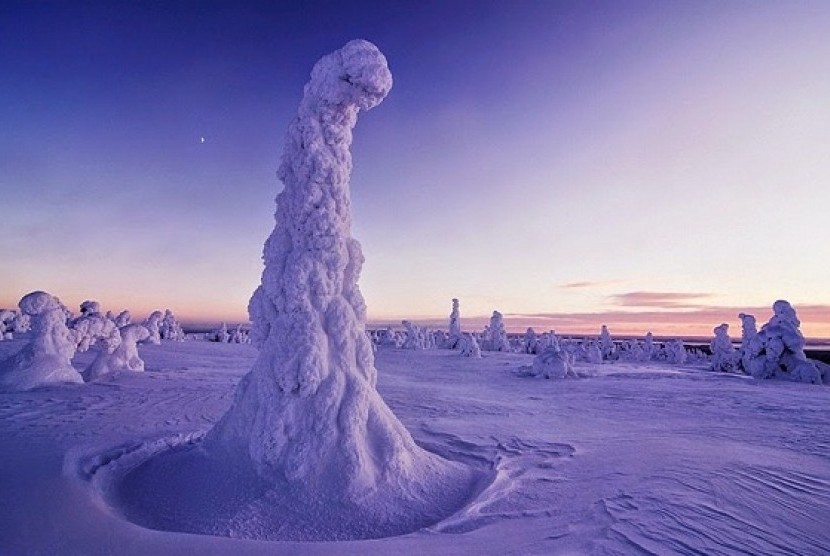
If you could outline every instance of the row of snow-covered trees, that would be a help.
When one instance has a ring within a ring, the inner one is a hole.
[[[800,321],[795,310],[790,303],[784,300],[778,300],[773,305],[773,317],[758,330],[756,318],[752,315],[744,313],[738,315],[742,324],[741,346],[735,348],[728,333],[729,324],[724,323],[713,328],[714,337],[710,345],[712,354],[711,361],[711,370],[746,374],[761,379],[780,379],[806,383],[830,385],[830,366],[821,362],[808,359],[805,352],[805,339],[800,330]]]
[[[238,324],[233,330],[229,330],[227,323],[222,322],[220,328],[214,331],[206,333],[204,339],[214,342],[225,343],[247,344],[251,344],[250,330],[243,328],[242,324]]]
[[[830,366],[808,359],[804,352],[804,340],[795,310],[786,300],[775,301],[772,319],[758,332],[754,316],[741,313],[742,329],[741,345],[736,349],[728,335],[728,324],[722,324],[714,328],[715,336],[710,345],[711,357],[699,349],[686,346],[680,338],[658,343],[649,331],[643,339],[614,340],[605,324],[597,337],[578,340],[560,338],[553,330],[538,335],[531,327],[520,337],[508,337],[501,312],[494,311],[489,324],[480,332],[462,332],[458,299],[453,299],[448,332],[421,327],[409,321],[403,321],[403,330],[377,330],[371,333],[374,346],[388,346],[407,349],[458,349],[463,356],[480,357],[482,350],[533,354],[538,356],[532,374],[539,376],[570,376],[576,360],[595,364],[609,361],[638,362],[656,361],[676,364],[708,362],[712,370],[742,373],[758,378],[776,378],[818,384],[830,384]]]
[[[613,340],[607,327],[603,325],[598,337],[576,340],[559,338],[553,330],[538,334],[531,327],[520,337],[507,335],[502,313],[495,311],[482,332],[461,332],[459,299],[452,299],[452,311],[449,318],[449,332],[422,327],[406,320],[402,322],[403,330],[389,328],[372,331],[370,335],[375,345],[417,350],[432,349],[457,349],[465,356],[479,356],[484,351],[536,354],[549,350],[569,352],[573,359],[596,363],[619,360],[632,361],[664,361],[674,363],[685,363],[688,357],[703,357],[702,352],[687,349],[681,340],[673,340],[666,343],[656,343],[650,331],[643,340],[626,340],[618,344]]]
[[[26,295],[19,301],[19,311],[0,311],[0,315],[12,314],[11,323],[12,332],[7,332],[9,319],[3,318],[4,338],[11,339],[12,334],[23,334],[30,342],[14,355],[0,362],[0,390],[26,390],[46,384],[58,382],[89,382],[122,370],[144,371],[144,361],[139,357],[137,345],[141,343],[160,344],[161,340],[185,341],[185,333],[172,311],[154,311],[142,323],[133,323],[131,313],[125,310],[116,315],[111,312],[102,313],[98,302],[88,300],[80,304],[80,315],[76,316],[56,297],[40,290]],[[72,360],[76,353],[84,352],[92,348],[97,351],[97,355],[90,365],[81,371],[73,367]]]

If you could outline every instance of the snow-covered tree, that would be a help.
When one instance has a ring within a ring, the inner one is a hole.
[[[128,310],[124,310],[115,317],[114,321],[116,325],[119,329],[124,327],[131,323],[131,314]]]
[[[566,352],[550,347],[538,353],[534,359],[531,367],[520,369],[521,374],[549,379],[576,378],[576,374],[573,367],[573,358]]]
[[[405,337],[403,345],[403,349],[418,350],[426,349],[424,333],[421,328],[410,321],[404,319],[401,324],[404,326],[405,332]]]
[[[754,356],[761,352],[761,341],[758,337],[757,324],[756,318],[752,314],[741,313],[738,315],[742,324],[742,331],[740,351],[738,360],[743,371],[750,374],[750,362]]]
[[[537,353],[549,348],[553,348],[558,351],[562,351],[562,346],[561,341],[553,329],[540,335],[537,342]]]
[[[185,332],[173,313],[170,309],[166,309],[159,325],[159,336],[161,340],[184,341],[185,339]]]
[[[469,333],[463,333],[461,339],[459,346],[461,355],[465,357],[477,358],[481,358],[481,348],[475,336]]]
[[[366,306],[357,284],[363,261],[360,244],[351,237],[350,184],[352,131],[359,111],[377,106],[391,88],[391,77],[384,57],[373,44],[358,39],[320,60],[314,67],[295,120],[290,125],[278,174],[285,187],[277,196],[276,226],[264,246],[262,281],[254,296],[258,308],[250,316],[259,334],[267,333],[254,366],[239,384],[232,407],[207,435],[203,448],[219,462],[241,458],[272,490],[272,496],[291,512],[280,512],[282,536],[311,534],[316,539],[360,535],[371,536],[373,531],[414,530],[435,521],[434,493],[460,500],[474,480],[473,471],[461,464],[445,460],[419,447],[377,393],[373,349],[365,332]]]
[[[599,344],[595,341],[590,341],[584,346],[585,350],[585,358],[589,363],[596,364],[602,363],[603,359],[604,359],[602,350]]]
[[[654,342],[654,338],[652,332],[648,331],[644,339],[644,342],[642,346],[642,351],[641,360],[645,361],[649,361],[655,358],[657,351],[657,347]]]
[[[490,320],[490,325],[486,327],[482,347],[486,351],[495,351],[510,352],[511,350],[503,320],[503,315],[499,311],[494,310]]]
[[[711,369],[716,371],[731,372],[735,370],[736,364],[736,356],[734,347],[728,333],[729,324],[724,323],[713,328],[714,338],[710,343],[711,355]]]
[[[29,331],[31,323],[31,317],[19,310],[15,310],[14,313],[14,318],[11,325],[12,332],[15,334],[21,334]]]
[[[138,342],[144,342],[150,338],[150,331],[142,325],[131,324],[119,329],[120,341],[111,351],[101,350],[98,356],[83,374],[84,380],[89,382],[122,370],[144,372],[144,362],[139,356],[137,346]]]
[[[85,352],[92,346],[100,342],[104,345],[104,349],[114,349],[120,341],[119,331],[113,320],[108,319],[98,311],[92,310],[93,307],[97,309],[97,303],[93,306],[89,304],[84,312],[82,304],[82,315],[71,322],[71,330],[76,340],[78,352]]]
[[[100,315],[100,305],[97,301],[87,300],[80,304],[80,309],[81,317],[85,316],[96,315]]]
[[[0,363],[0,389],[8,391],[21,391],[52,383],[83,383],[82,376],[71,366],[71,360],[75,353],[77,342],[65,323],[65,314],[58,299],[45,292],[37,291],[26,295],[20,300],[19,305],[22,312],[30,317],[32,336],[31,341],[13,356]]]
[[[747,371],[756,378],[773,378],[817,384],[822,384],[824,379],[818,365],[807,359],[804,351],[805,339],[800,330],[800,322],[794,309],[788,301],[778,300],[773,305],[773,315],[769,322],[762,327],[754,340],[748,343],[748,353]]]
[[[452,298],[452,309],[449,318],[449,337],[447,343],[447,347],[450,349],[455,349],[459,347],[459,344],[462,338],[461,324],[460,317],[459,300],[456,298]]]
[[[147,339],[142,341],[142,343],[151,343],[157,345],[161,345],[160,327],[163,317],[163,313],[160,311],[153,311],[144,322],[143,325],[149,331],[150,335]]]
[[[532,327],[528,327],[525,333],[523,340],[523,349],[524,353],[531,354],[536,354],[539,342],[538,342],[536,334]]]
[[[611,335],[606,324],[602,324],[600,334],[598,339],[599,343],[598,347],[599,347],[601,354],[603,360],[610,360],[615,358],[615,346]]]
[[[688,355],[684,344],[681,339],[675,339],[667,342],[664,348],[666,361],[673,364],[683,364],[686,362]]]
[[[231,336],[226,322],[222,322],[220,328],[212,333],[212,340],[221,343],[231,343]]]
[[[0,341],[7,339],[12,339],[13,331],[13,322],[15,318],[15,313],[12,311],[4,309],[0,309]]]

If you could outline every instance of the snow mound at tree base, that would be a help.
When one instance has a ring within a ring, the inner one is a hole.
[[[430,470],[429,479],[391,488],[379,489],[348,500],[332,500],[328,492],[316,492],[284,482],[265,481],[243,460],[232,462],[216,458],[200,444],[176,447],[156,454],[133,467],[111,484],[106,495],[108,501],[129,521],[150,529],[260,540],[321,541],[370,539],[403,535],[434,525],[459,511],[480,493],[492,479],[492,473],[434,457],[435,468]]]

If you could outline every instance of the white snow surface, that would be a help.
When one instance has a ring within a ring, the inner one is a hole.
[[[830,506],[830,389],[708,371],[704,368],[656,363],[574,364],[582,378],[560,381],[517,378],[512,371],[533,361],[531,355],[490,352],[481,359],[466,359],[449,350],[416,351],[382,347],[377,356],[378,390],[423,448],[484,471],[490,478],[462,508],[417,532],[375,540],[300,543],[229,538],[240,532],[229,528],[222,537],[157,530],[131,522],[133,507],[144,507],[158,519],[175,509],[171,495],[162,490],[151,495],[123,484],[113,492],[111,479],[170,445],[182,450],[209,430],[231,404],[235,386],[258,356],[251,345],[193,342],[142,346],[147,372],[120,374],[111,382],[0,393],[0,541],[3,554],[228,554],[241,555],[456,554],[825,554],[830,539],[826,508]],[[213,514],[227,481],[193,485],[194,507]],[[26,339],[0,343],[0,359],[24,347]],[[84,368],[95,354],[78,354],[74,365]]]

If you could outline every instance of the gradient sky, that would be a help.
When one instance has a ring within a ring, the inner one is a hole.
[[[815,2],[265,2],[261,3],[157,2],[4,2],[0,8],[0,306],[13,306],[28,290],[45,289],[73,307],[89,297],[116,311],[126,306],[138,314],[170,306],[183,320],[244,320],[248,297],[259,282],[261,245],[272,228],[277,165],[283,139],[314,61],[353,38],[371,39],[386,54],[396,83],[382,106],[362,116],[355,133],[353,187],[354,235],[362,242],[366,258],[361,285],[375,323],[411,318],[443,323],[456,296],[471,327],[496,308],[507,315],[509,326],[577,332],[595,331],[604,322],[617,332],[705,334],[725,318],[739,335],[737,312],[748,308],[766,321],[773,300],[787,298],[798,308],[806,335],[830,336],[830,2]]]

